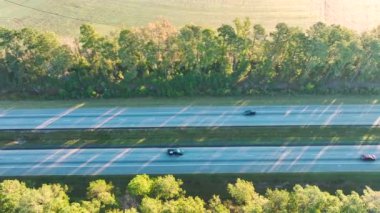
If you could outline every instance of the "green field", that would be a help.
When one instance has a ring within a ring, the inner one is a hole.
[[[279,22],[283,22],[302,27],[307,26],[321,19],[321,12],[319,8],[322,4],[316,0],[212,0],[208,1],[200,0],[101,0],[67,0],[63,1],[51,0],[0,0],[0,26],[4,26],[14,28],[18,28],[27,26],[45,30],[54,31],[60,34],[67,35],[74,35],[78,34],[80,25],[84,23],[92,23],[101,31],[105,32],[127,26],[141,26],[161,18],[167,19],[175,25],[180,26],[191,23],[209,27],[215,27],[219,26],[223,23],[229,23],[237,17],[241,18],[248,17],[255,23],[262,24],[268,28],[272,28]]]
[[[322,21],[331,24],[339,24],[360,31],[372,29],[380,23],[380,17],[378,13],[380,3],[372,0],[353,1],[349,0],[328,0],[324,1],[316,0],[207,0],[104,0],[67,0],[63,1],[51,0],[0,0],[0,25],[13,28],[30,27],[57,32],[62,35],[77,35],[79,31],[79,26],[84,23],[93,23],[100,32],[108,32],[128,26],[141,26],[162,18],[168,20],[178,27],[189,23],[210,27],[216,27],[224,23],[231,23],[232,19],[249,17],[255,24],[261,24],[271,30],[278,22],[285,22],[294,26],[306,27],[318,21]]]

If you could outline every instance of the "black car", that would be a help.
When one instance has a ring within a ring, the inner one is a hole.
[[[167,150],[167,154],[170,156],[179,156],[183,155],[183,151],[181,149],[177,148],[171,148]]]
[[[362,154],[361,156],[361,160],[366,161],[375,161],[376,160],[376,156],[373,154]]]
[[[245,110],[243,114],[246,116],[252,116],[256,115],[256,112],[251,110],[246,110],[246,112]]]

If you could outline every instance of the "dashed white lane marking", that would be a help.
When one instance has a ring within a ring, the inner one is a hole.
[[[63,117],[69,114],[79,108],[85,105],[83,104],[85,103],[80,103],[82,104],[79,104],[70,108],[63,112],[45,121],[41,124],[36,127],[35,130],[45,129],[46,128],[53,123],[57,121]]]

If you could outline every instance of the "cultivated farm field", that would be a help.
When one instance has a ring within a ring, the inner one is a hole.
[[[232,23],[232,19],[249,17],[254,24],[261,24],[270,29],[280,22],[285,22],[291,25],[306,27],[322,19],[323,11],[321,1],[317,0],[67,0],[63,1],[57,0],[0,0],[0,26],[11,28],[31,27],[43,30],[53,31],[63,35],[77,35],[79,32],[79,26],[84,23],[92,23],[100,32],[107,32],[128,26],[140,26],[145,25],[158,19],[166,19],[177,26],[182,26],[191,23],[208,27],[217,27],[225,23]]]
[[[178,27],[188,24],[194,24],[206,27],[217,27],[223,24],[229,24],[236,18],[242,18],[249,17],[254,24],[261,24],[270,31],[278,22],[284,22],[290,25],[305,28],[319,21],[325,22],[329,24],[339,24],[361,32],[373,29],[380,24],[380,16],[378,12],[380,8],[380,2],[376,0],[363,0],[359,1],[345,0],[67,0],[63,1],[57,0],[0,0],[0,26],[10,28],[32,27],[41,30],[53,31],[61,35],[77,36],[79,32],[79,26],[84,23],[93,24],[99,32],[107,33],[125,27],[142,26],[159,19],[166,19]]]

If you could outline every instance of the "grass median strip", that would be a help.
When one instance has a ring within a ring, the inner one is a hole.
[[[213,128],[174,128],[140,129],[86,130],[32,131],[0,131],[0,148],[67,148],[90,147],[153,147],[184,146],[239,146],[262,145],[351,145],[374,144],[380,144],[380,128],[362,127],[324,127],[311,126],[307,127],[237,127],[231,128],[227,127]]]

